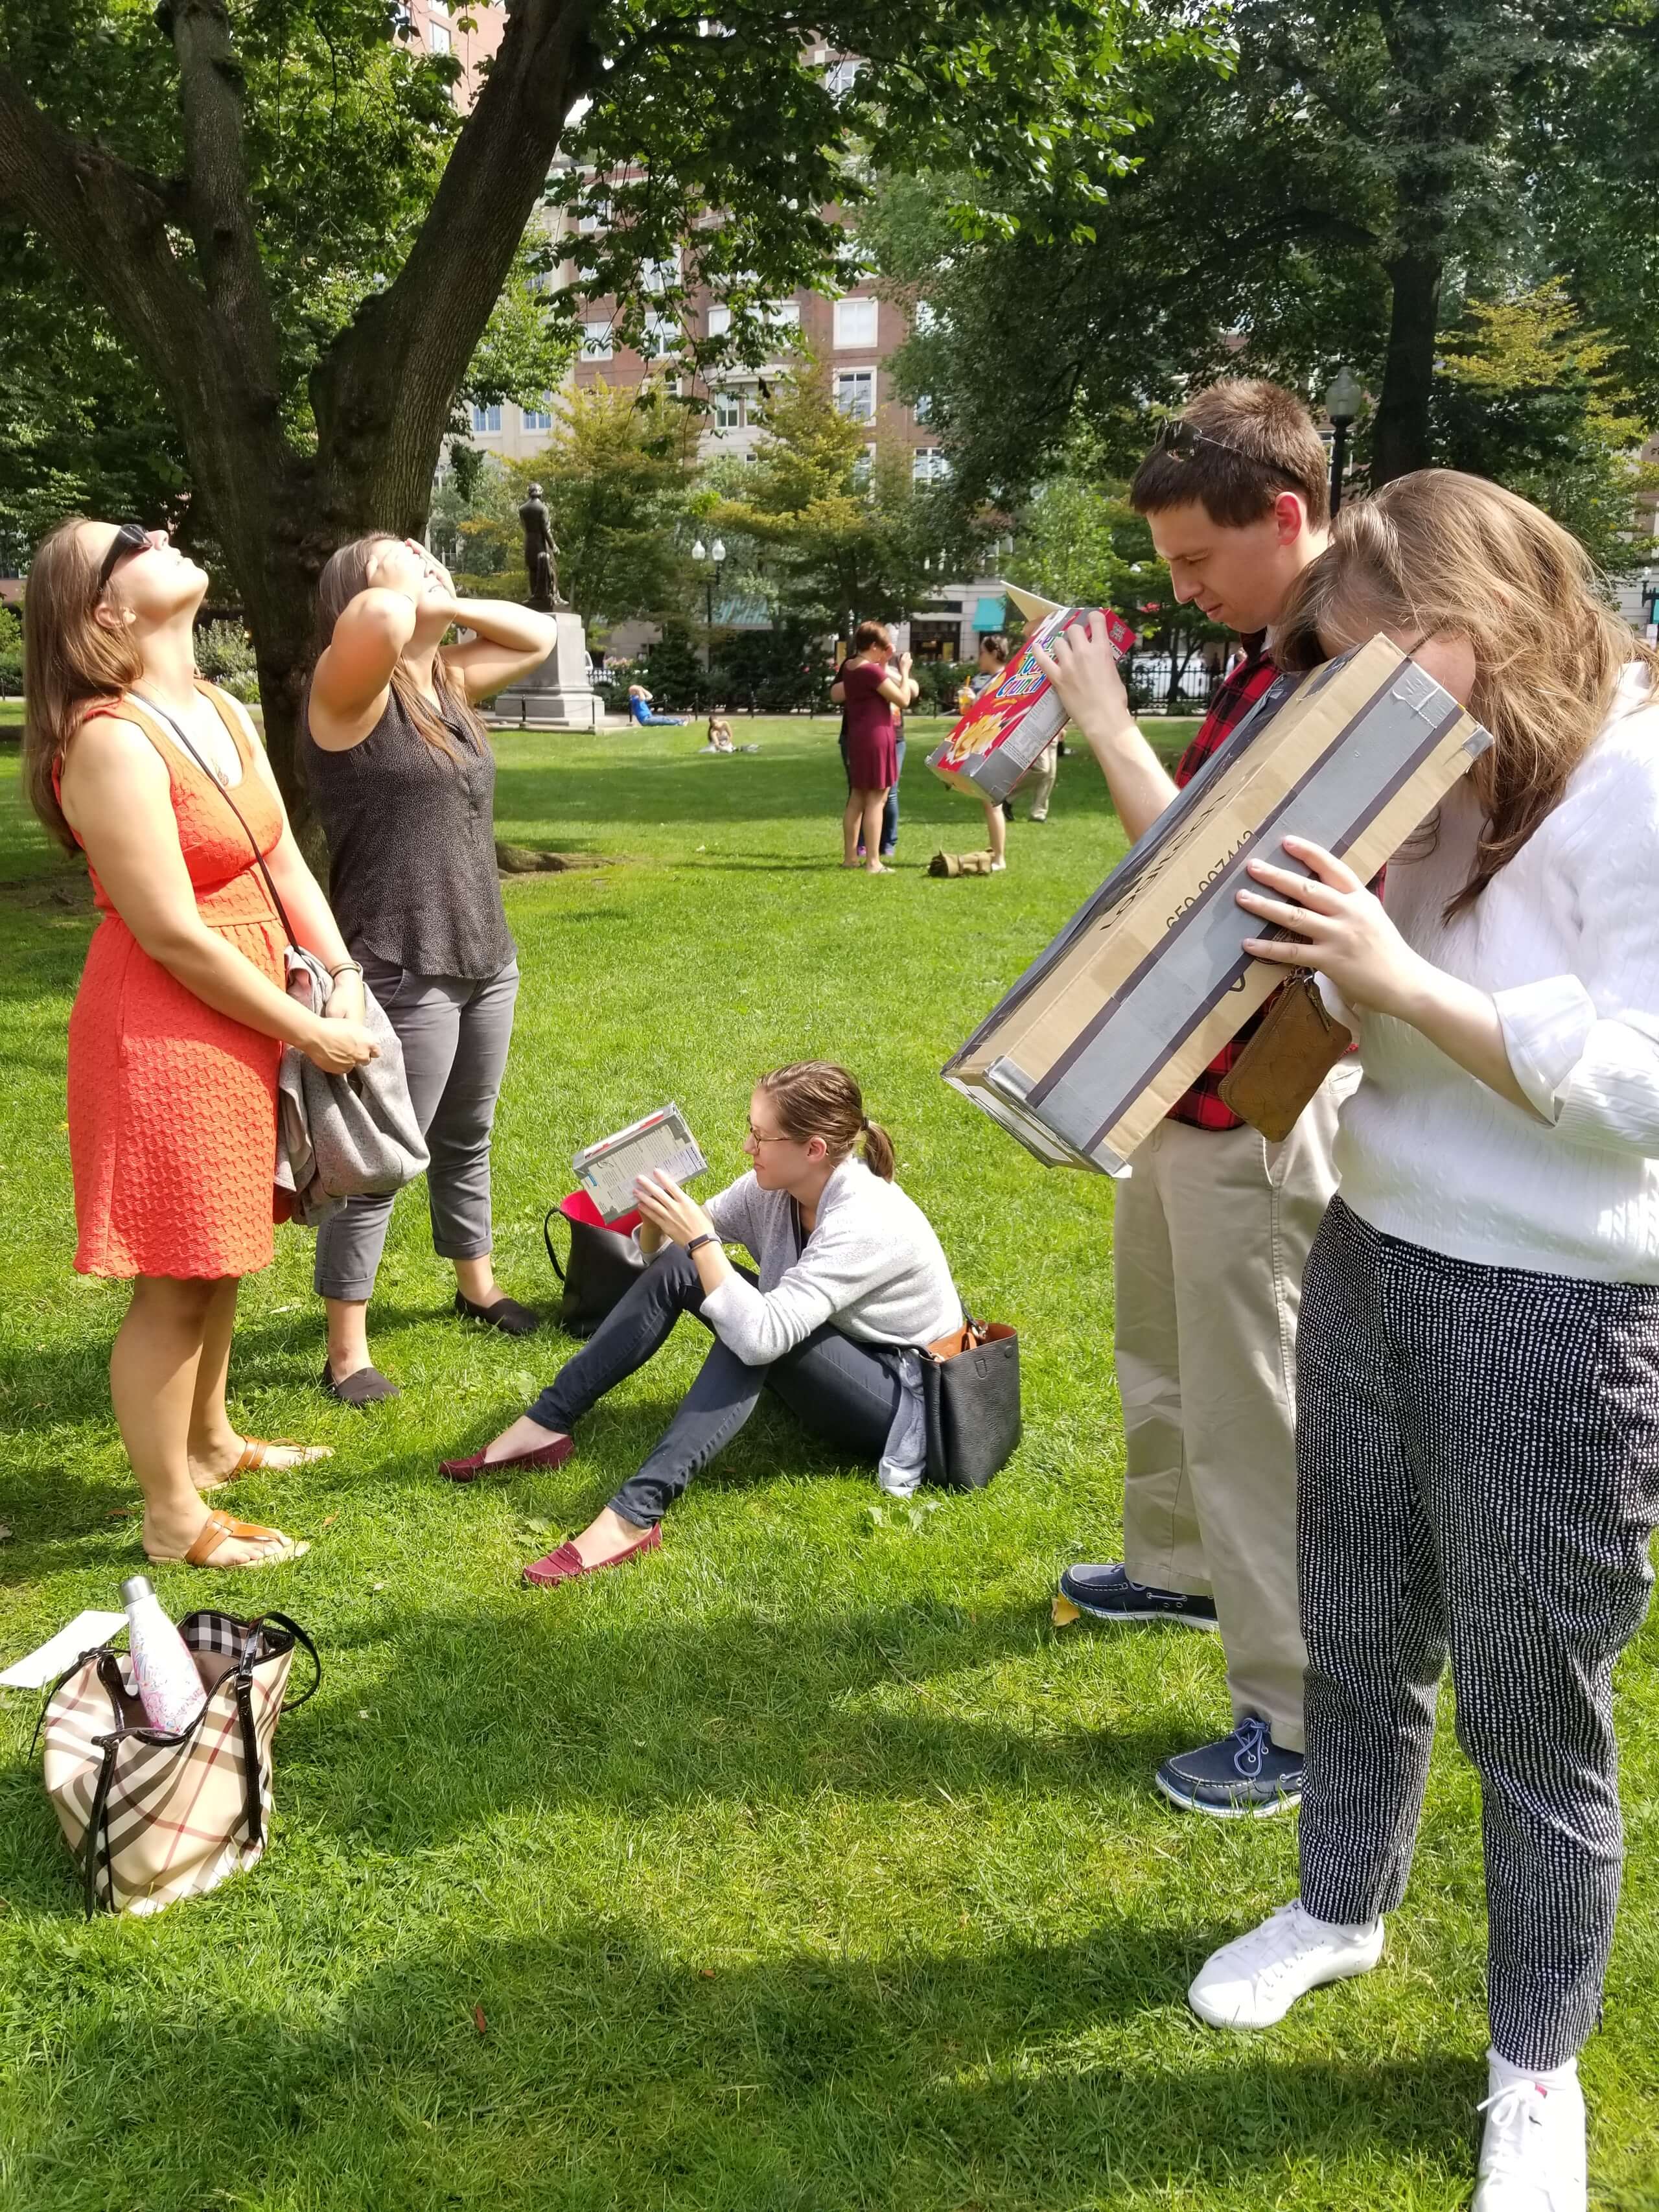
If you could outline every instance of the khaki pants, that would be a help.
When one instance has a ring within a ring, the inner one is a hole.
[[[1118,1188],[1115,1235],[1116,1366],[1126,1431],[1124,1566],[1138,1583],[1214,1598],[1236,1722],[1251,1713],[1267,1718],[1277,1745],[1302,1749],[1304,1647],[1298,1624],[1296,1530],[1295,1340],[1304,1265],[1336,1183],[1331,1160],[1339,1104],[1358,1078],[1352,1062],[1329,1078],[1284,1142],[1271,1145],[1250,1127],[1213,1133],[1169,1120],[1135,1153],[1133,1175]]]
[[[1041,753],[1021,781],[1019,787],[1022,794],[1030,798],[1031,818],[1037,821],[1046,818],[1057,775],[1058,760],[1058,739]]]

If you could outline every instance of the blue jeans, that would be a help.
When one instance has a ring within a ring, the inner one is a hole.
[[[611,1510],[637,1527],[654,1525],[690,1480],[744,1425],[764,1390],[771,1390],[812,1433],[854,1458],[877,1462],[884,1449],[902,1396],[896,1351],[854,1340],[825,1323],[771,1365],[749,1366],[717,1338],[668,1430],[636,1474],[610,1500]],[[530,1418],[541,1426],[565,1432],[607,1392],[647,1362],[665,1341],[683,1312],[702,1318],[702,1290],[695,1263],[678,1245],[665,1246],[588,1341],[530,1408]]]

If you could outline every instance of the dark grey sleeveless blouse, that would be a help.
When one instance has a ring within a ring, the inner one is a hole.
[[[496,771],[493,750],[449,720],[455,757],[447,757],[423,739],[393,691],[380,720],[365,739],[343,752],[326,750],[310,736],[308,685],[302,708],[303,748],[311,795],[330,850],[330,898],[337,921],[356,957],[371,957],[422,975],[480,979],[496,974],[515,953],[502,905],[495,850],[493,800]]]

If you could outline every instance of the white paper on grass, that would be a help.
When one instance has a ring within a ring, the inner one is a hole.
[[[0,1686],[32,1689],[42,1688],[62,1674],[85,1653],[100,1646],[126,1625],[125,1612],[90,1609],[83,1611],[42,1644],[0,1674]]]

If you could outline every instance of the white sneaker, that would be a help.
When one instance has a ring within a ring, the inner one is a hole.
[[[991,862],[989,872],[1005,872],[1006,864],[1004,860],[994,860]]]
[[[1383,1923],[1380,1917],[1365,1928],[1348,1929],[1319,1921],[1305,1912],[1298,1899],[1282,1907],[1254,1930],[1217,1951],[1204,1965],[1188,1989],[1188,2002],[1194,2014],[1211,2026],[1242,2028],[1264,2027],[1279,2022],[1298,1998],[1318,1986],[1366,1972],[1376,1965],[1384,1946]]]
[[[1539,2082],[1489,2051],[1489,2094],[1480,2107],[1486,2115],[1474,2212],[1585,2212],[1587,2196],[1585,2106],[1577,2078],[1551,2085]]]

